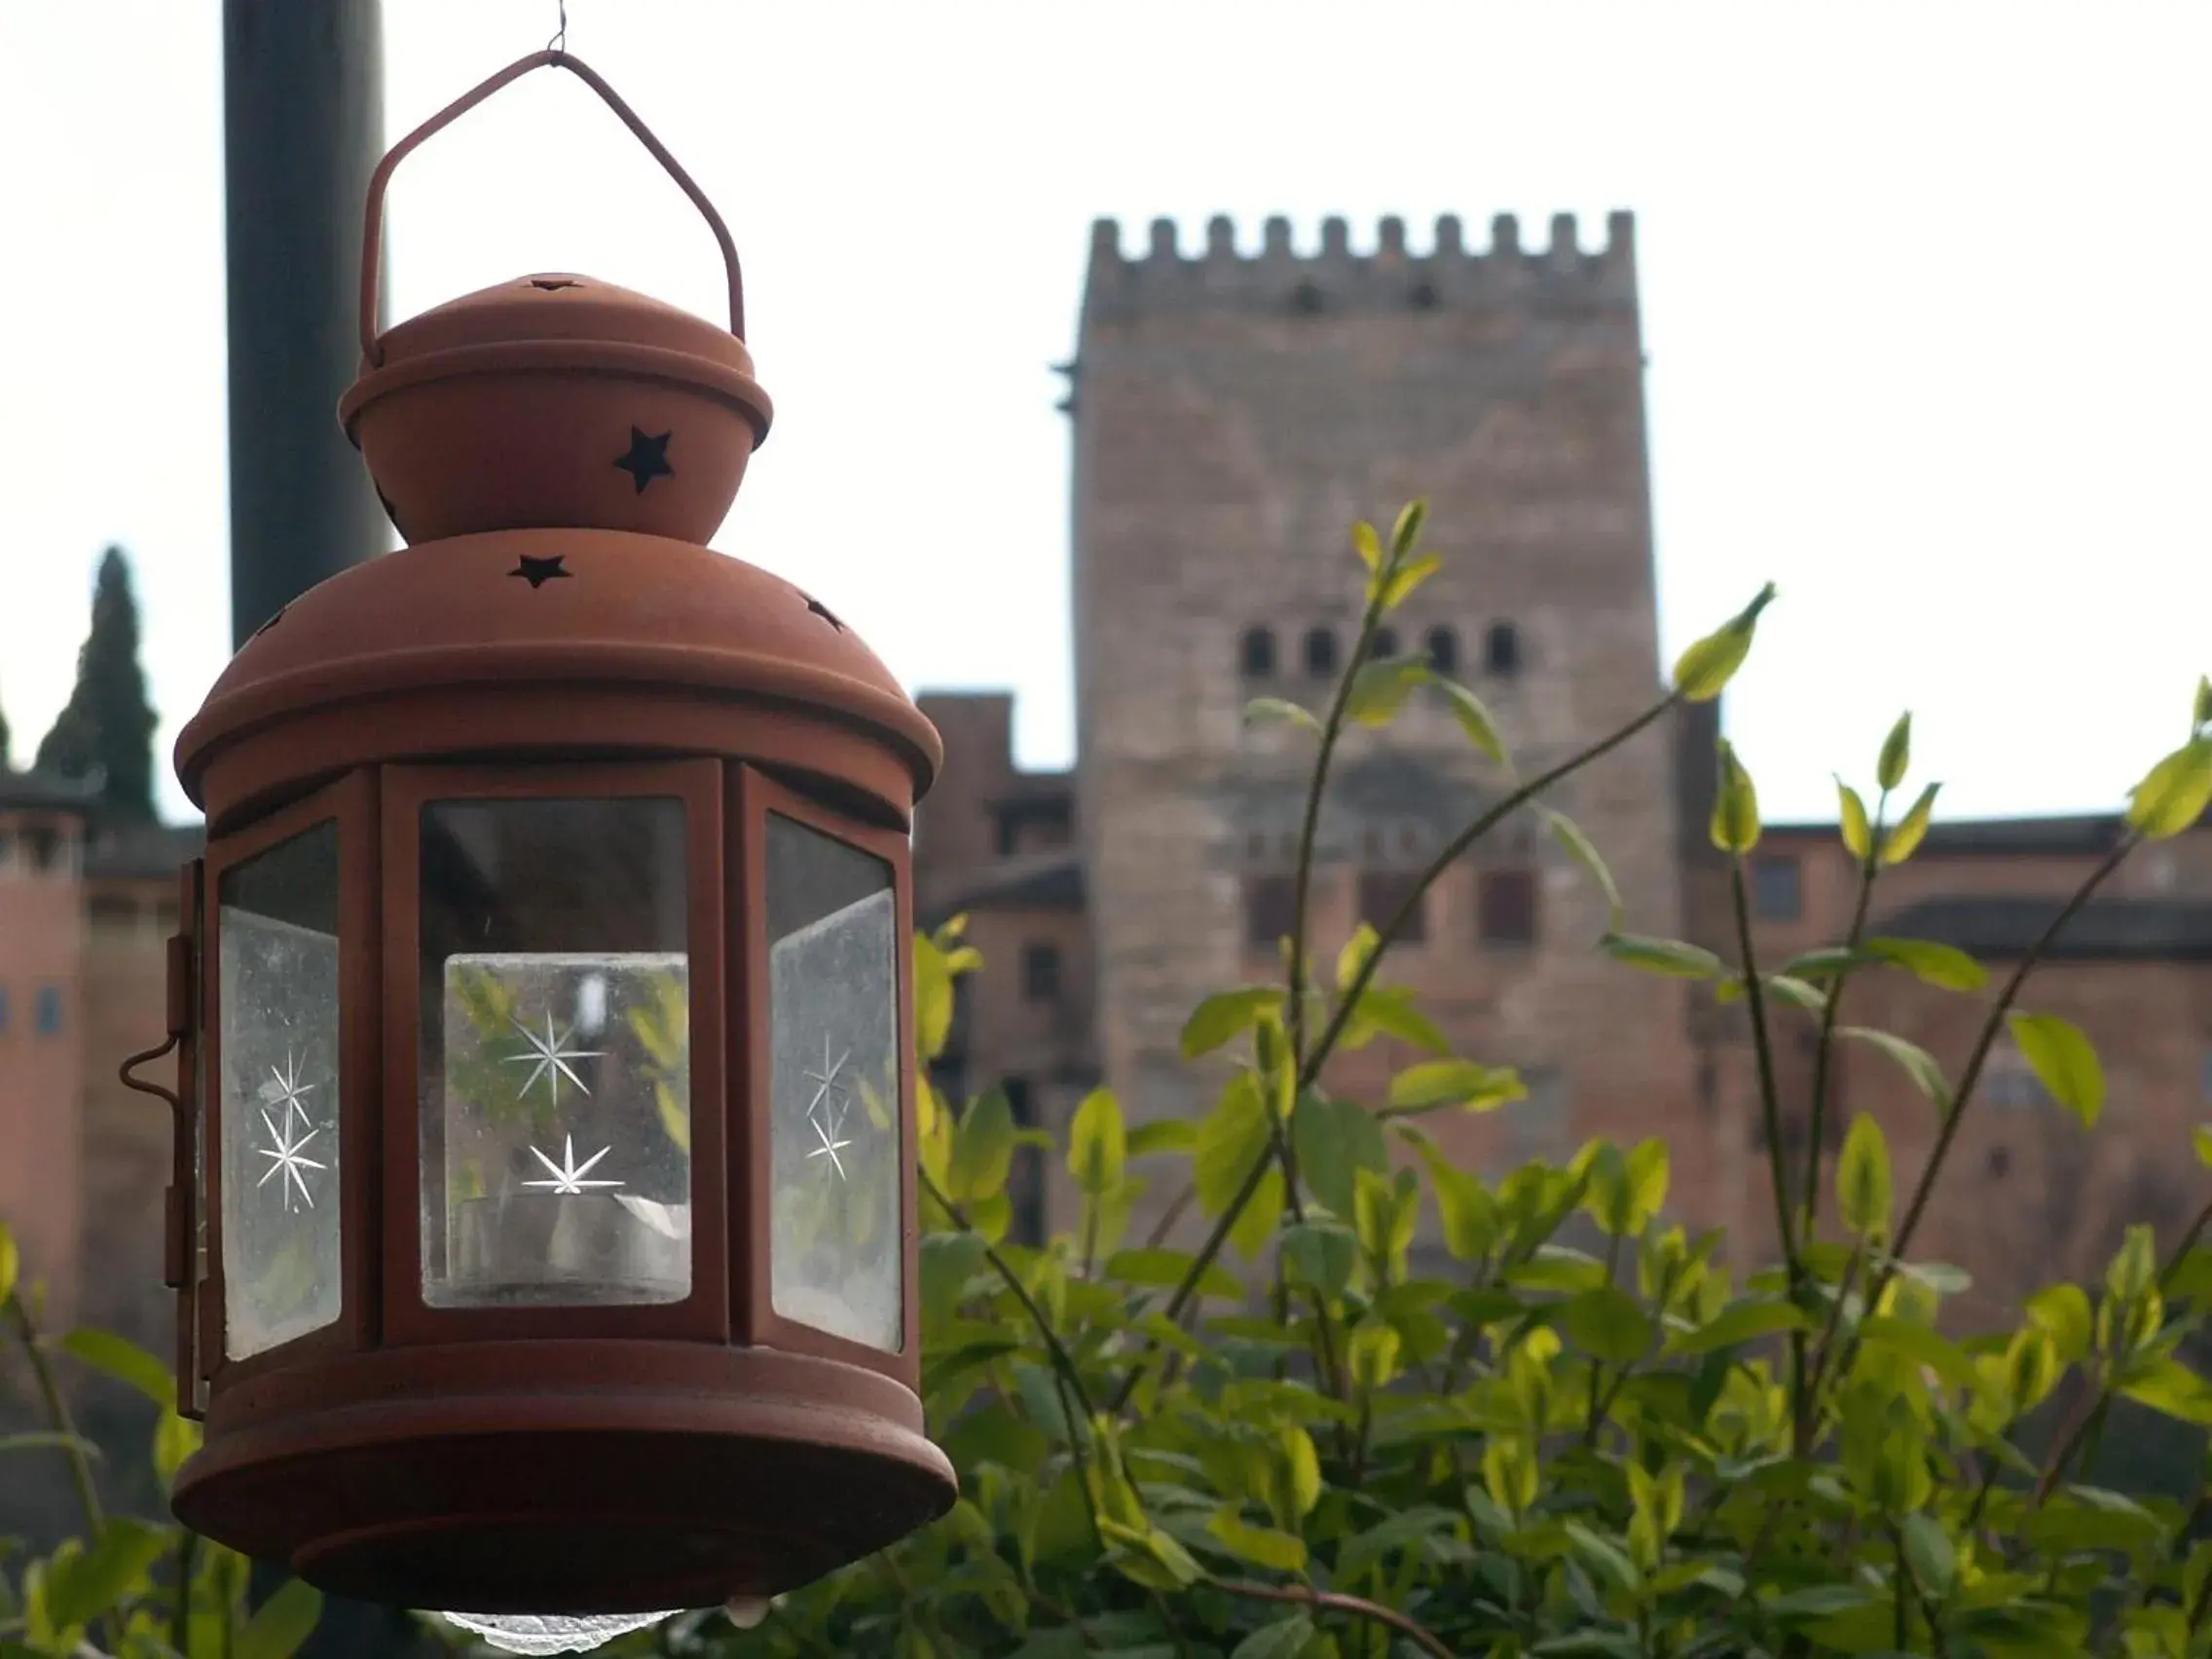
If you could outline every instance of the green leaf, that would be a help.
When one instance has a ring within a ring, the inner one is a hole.
[[[1883,866],[1895,866],[1905,862],[1924,840],[1931,824],[1934,804],[1941,784],[1932,783],[1927,785],[1903,817],[1884,834],[1879,861]]]
[[[234,1659],[289,1659],[314,1630],[322,1609],[322,1593],[300,1579],[289,1579],[256,1610],[239,1634]]]
[[[1441,1228],[1448,1250],[1458,1261],[1472,1261],[1487,1257],[1496,1241],[1498,1223],[1497,1201],[1477,1176],[1455,1165],[1419,1130],[1405,1126],[1399,1131],[1415,1144],[1428,1170],[1437,1201]]]
[[[1770,1301],[1746,1301],[1722,1311],[1716,1318],[1692,1332],[1673,1334],[1667,1345],[1668,1352],[1683,1355],[1701,1354],[1728,1347],[1780,1332],[1807,1329],[1810,1322],[1803,1310],[1788,1303]]]
[[[165,1486],[172,1485],[176,1473],[186,1459],[201,1448],[203,1436],[199,1423],[181,1417],[172,1403],[165,1407],[157,1423],[153,1443],[153,1461],[157,1474]]]
[[[962,1232],[936,1232],[925,1235],[920,1243],[919,1268],[923,1318],[926,1325],[934,1329],[950,1320],[966,1288],[983,1265],[987,1242],[977,1234]]]
[[[1951,1541],[1938,1522],[1926,1512],[1907,1515],[1900,1526],[1902,1549],[1913,1577],[1925,1593],[1939,1598],[1947,1594],[1955,1578],[1956,1559]]]
[[[1440,568],[1441,560],[1433,555],[1424,555],[1399,564],[1380,585],[1372,577],[1369,583],[1369,598],[1384,612],[1395,609],[1424,581]]]
[[[1625,921],[1625,906],[1615,879],[1597,849],[1581,829],[1566,816],[1538,803],[1533,809],[1552,835],[1598,887],[1607,903],[1607,933],[1617,934]]]
[[[1349,1282],[1358,1259],[1358,1242],[1353,1231],[1339,1222],[1309,1221],[1285,1227],[1280,1244],[1286,1268],[1293,1281],[1312,1286],[1328,1299],[1340,1296]]]
[[[1459,1107],[1479,1114],[1528,1096],[1519,1074],[1510,1068],[1490,1067],[1465,1059],[1446,1059],[1417,1063],[1390,1079],[1387,1104],[1394,1113],[1419,1114],[1446,1107]]]
[[[1836,781],[1838,791],[1840,834],[1843,844],[1855,859],[1862,863],[1869,857],[1871,849],[1871,833],[1868,816],[1863,800],[1857,792],[1838,777]]]
[[[954,1008],[954,982],[946,953],[926,935],[916,935],[913,944],[914,963],[913,983],[917,1050],[924,1062],[940,1055],[948,1039]]]
[[[1228,1235],[1229,1243],[1248,1261],[1256,1260],[1265,1250],[1279,1229],[1284,1205],[1284,1185],[1280,1165],[1268,1169],[1256,1187],[1252,1198]]]
[[[1714,977],[1723,969],[1721,959],[1710,950],[1680,940],[1609,933],[1601,941],[1601,947],[1607,955],[1632,967],[1669,977],[1703,979]]]
[[[2094,1048],[2079,1028],[2061,1016],[2014,1012],[2008,1013],[2008,1023],[2017,1046],[2051,1097],[2072,1112],[2085,1128],[2095,1127],[2105,1100],[2106,1084]]]
[[[1011,1107],[1003,1089],[995,1088],[972,1103],[954,1130],[947,1179],[948,1196],[958,1203],[991,1198],[1004,1190],[1016,1147],[1016,1132]]]
[[[1223,1214],[1261,1158],[1270,1154],[1272,1139],[1270,1116],[1255,1075],[1246,1070],[1235,1076],[1225,1088],[1213,1111],[1199,1124],[1198,1144],[1193,1155],[1193,1174],[1200,1206],[1209,1217]]]
[[[1251,1632],[1232,1652],[1230,1659],[1300,1659],[1315,1636],[1314,1628],[1309,1615],[1299,1612]]]
[[[1433,1505],[1422,1505],[1394,1513],[1345,1541],[1338,1550],[1331,1574],[1335,1583],[1351,1583],[1364,1571],[1403,1548],[1419,1542],[1439,1532],[1456,1531],[1460,1522],[1456,1512]]]
[[[1483,702],[1471,689],[1449,678],[1431,675],[1431,681],[1439,689],[1470,743],[1493,764],[1506,764],[1507,751],[1493,717]]]
[[[2193,1146],[2200,1165],[2212,1169],[2212,1125],[2198,1125],[2193,1134]]]
[[[1399,1039],[1432,1053],[1448,1053],[1452,1045],[1415,1004],[1409,991],[1402,987],[1380,987],[1371,985],[1359,1000],[1354,1017],[1347,1024],[1347,1032],[1362,1023],[1382,1034]],[[1357,1046],[1350,1043],[1347,1034],[1346,1047]]]
[[[1165,1118],[1129,1128],[1127,1135],[1127,1158],[1134,1159],[1162,1154],[1190,1153],[1197,1149],[1198,1135],[1197,1124],[1186,1118]]]
[[[61,1348],[76,1359],[132,1387],[158,1406],[173,1406],[178,1393],[170,1370],[144,1349],[116,1334],[85,1326],[70,1331],[61,1341]]]
[[[2201,733],[2201,728],[2212,725],[2212,675],[2200,676],[2193,706],[2193,725]]]
[[[1385,725],[1397,715],[1415,688],[1430,680],[1424,659],[1409,656],[1375,660],[1362,664],[1355,672],[1344,708],[1346,718],[1356,723],[1372,727]]]
[[[1197,1258],[1189,1252],[1162,1247],[1146,1247],[1118,1251],[1105,1262],[1105,1276],[1135,1285],[1160,1288],[1181,1285]],[[1209,1264],[1196,1285],[1198,1294],[1235,1301],[1243,1298],[1243,1285],[1216,1261]]]
[[[1910,764],[1911,713],[1907,711],[1900,715],[1884,741],[1880,751],[1877,765],[1877,781],[1884,793],[1893,792],[1901,786]]]
[[[13,1235],[4,1221],[0,1221],[0,1306],[4,1306],[13,1294],[19,1272],[19,1251]]]
[[[2159,761],[2131,792],[2125,821],[2148,839],[2165,839],[2191,829],[2212,804],[2212,736],[2196,737]]]
[[[2059,1283],[2029,1296],[2024,1307],[2030,1321],[2052,1336],[2060,1365],[2074,1364],[2088,1352],[2093,1332],[2093,1315],[2087,1296],[2079,1285]]]
[[[1274,986],[1249,986],[1206,997],[1192,1014],[1180,1034],[1183,1055],[1195,1058],[1220,1048],[1256,1024],[1264,1013],[1278,1007],[1283,993]]]
[[[127,1517],[111,1517],[98,1541],[84,1553],[56,1567],[47,1587],[49,1615],[57,1629],[86,1624],[113,1609],[118,1602],[130,1593],[169,1548],[174,1530]]]
[[[1761,826],[1754,786],[1738,758],[1731,744],[1724,739],[1718,743],[1719,780],[1709,828],[1711,841],[1717,850],[1740,856],[1752,850],[1760,839]]]
[[[1902,968],[1933,987],[1958,991],[1972,991],[1983,987],[1988,979],[1986,970],[1964,950],[1936,941],[1891,938],[1874,938],[1863,940],[1861,949],[1865,956]]]
[[[1379,571],[1382,564],[1382,549],[1379,535],[1374,526],[1364,521],[1354,524],[1352,535],[1355,551],[1363,565],[1371,571]]]
[[[1894,1348],[1919,1364],[1930,1367],[1944,1382],[1957,1387],[1972,1387],[1979,1377],[1973,1363],[1963,1349],[1932,1328],[1888,1314],[1870,1314],[1861,1321],[1859,1332],[1864,1342]]]
[[[1770,581],[1743,610],[1717,630],[1688,646],[1676,661],[1673,678],[1674,689],[1687,701],[1702,702],[1716,699],[1744,662],[1752,643],[1758,615],[1776,596],[1776,588]]]
[[[1117,1097],[1109,1088],[1094,1088],[1082,1102],[1069,1124],[1067,1164],[1081,1191],[1096,1198],[1120,1187],[1125,1175],[1128,1148],[1124,1122]]]
[[[1382,1126],[1373,1110],[1356,1100],[1309,1092],[1299,1100],[1290,1126],[1301,1178],[1336,1217],[1348,1219],[1354,1213],[1354,1173],[1362,1168],[1383,1173],[1389,1168],[1389,1153]]]
[[[1391,556],[1395,559],[1403,559],[1414,551],[1425,523],[1428,508],[1425,498],[1416,498],[1408,502],[1400,511],[1394,522],[1390,544]]]
[[[1940,1108],[1947,1108],[1950,1102],[1950,1088],[1938,1062],[1923,1049],[1893,1034],[1865,1027],[1838,1026],[1835,1034],[1874,1047],[1887,1054],[1900,1066],[1927,1096]]]
[[[1592,1358],[1612,1365],[1628,1365],[1641,1358],[1649,1348],[1653,1333],[1650,1322],[1633,1297],[1615,1285],[1607,1284],[1583,1292],[1563,1306],[1560,1324],[1567,1338]]]
[[[2178,1420],[2199,1425],[2212,1424],[2212,1386],[2178,1359],[2168,1356],[2152,1361],[2138,1374],[2130,1375],[2119,1390],[2124,1396]]]
[[[1322,729],[1320,720],[1308,709],[1286,699],[1271,696],[1262,696],[1249,700],[1243,710],[1243,722],[1249,726],[1288,722],[1318,733]]]
[[[1894,1198],[1891,1166],[1885,1138],[1877,1122],[1866,1113],[1858,1114],[1846,1136],[1837,1161],[1835,1180],[1839,1212],[1846,1226],[1862,1238],[1887,1235]]]

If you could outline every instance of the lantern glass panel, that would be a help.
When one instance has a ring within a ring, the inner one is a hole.
[[[224,869],[218,883],[221,1228],[227,1358],[246,1359],[335,1322],[342,1309],[339,1099],[340,951],[338,920],[339,832],[328,820]]]
[[[886,1351],[899,1351],[903,1335],[903,1179],[898,1034],[899,943],[892,873],[885,862],[787,817],[768,815],[765,853],[772,1197],[771,1281],[773,1309],[782,1317]]]
[[[421,810],[420,1093],[423,1294],[429,1307],[613,1306],[683,1302],[691,1292],[690,1051],[684,804],[674,797],[434,800]]]

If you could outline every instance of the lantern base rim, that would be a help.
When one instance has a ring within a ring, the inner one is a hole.
[[[301,1363],[244,1381],[211,1399],[204,1446],[180,1469],[172,1506],[184,1525],[257,1559],[279,1561],[315,1587],[349,1599],[488,1613],[631,1613],[782,1594],[886,1545],[947,1511],[958,1493],[950,1463],[922,1433],[919,1400],[892,1379],[837,1361],[762,1349],[669,1342],[559,1340],[431,1345]]]

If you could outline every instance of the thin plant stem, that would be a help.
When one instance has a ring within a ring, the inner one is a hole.
[[[1306,1587],[1275,1586],[1238,1580],[1214,1578],[1206,1581],[1214,1588],[1230,1595],[1301,1606],[1317,1611],[1333,1611],[1389,1626],[1438,1659],[1456,1659],[1453,1652],[1439,1638],[1406,1614],[1362,1598]]]
[[[1780,1098],[1763,985],[1755,958],[1744,857],[1738,852],[1731,861],[1732,901],[1748,1012],[1753,1039],[1778,1231],[1792,1306],[1802,1303],[1804,1270],[1793,1226],[1785,1148],[1783,1144]],[[1792,1356],[1792,1383],[1801,1423],[1810,1379],[1803,1330],[1791,1330],[1789,1344]]]
[[[73,1483],[92,1540],[96,1542],[105,1534],[105,1516],[97,1493],[89,1457],[43,1345],[43,1341],[21,1294],[10,1296],[5,1305],[32,1371],[46,1413],[68,1461]]]
[[[1829,985],[1823,1006],[1815,1056],[1808,1127],[1810,1153],[1806,1174],[1803,1204],[1807,1241],[1812,1239],[1820,1206],[1822,1157],[1831,1078],[1833,1041],[1840,1002],[1865,930],[1873,888],[1880,868],[1878,855],[1889,793],[1885,789],[1878,798],[1868,833],[1867,851],[1862,860],[1854,912],[1844,946],[1846,956]]]

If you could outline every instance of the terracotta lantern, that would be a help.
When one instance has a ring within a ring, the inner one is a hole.
[[[186,1410],[204,1417],[205,1446],[180,1471],[173,1506],[185,1525],[342,1596],[474,1614],[510,1645],[575,1645],[668,1610],[731,1604],[741,1612],[896,1539],[951,1506],[953,1472],[925,1435],[919,1399],[910,992],[910,813],[942,757],[939,737],[878,660],[827,606],[777,576],[708,549],[772,416],[745,343],[739,265],[726,229],[695,185],[604,82],[566,54],[544,52],[495,75],[395,146],[369,186],[362,268],[360,373],[339,412],[407,546],[323,582],[272,618],[237,654],[178,741],[176,765],[210,832],[171,956],[180,1134],[168,1227]],[[705,214],[727,263],[729,328],[580,275],[527,276],[375,331],[383,194],[393,166],[426,137],[517,76],[544,64],[578,74],[618,113]]]

